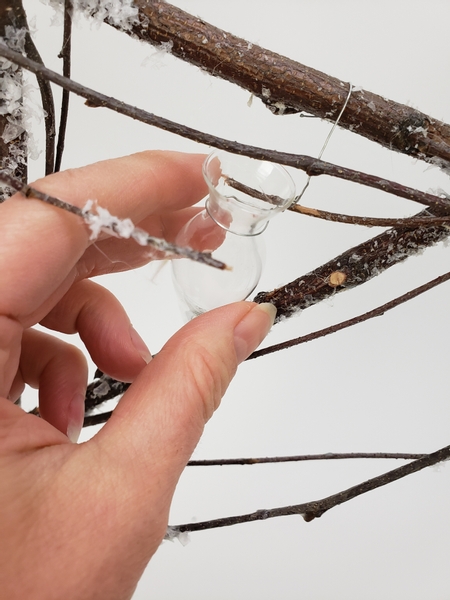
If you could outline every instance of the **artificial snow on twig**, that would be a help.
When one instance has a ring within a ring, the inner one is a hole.
[[[129,218],[122,219],[113,215],[105,208],[99,206],[92,200],[88,200],[83,209],[66,202],[55,197],[50,196],[23,183],[5,170],[0,172],[0,180],[16,191],[21,193],[28,198],[35,198],[81,217],[91,230],[90,240],[96,239],[101,231],[114,236],[125,239],[133,238],[140,246],[150,246],[163,253],[168,257],[175,255],[193,260],[224,271],[229,268],[226,264],[213,258],[210,253],[197,251],[191,248],[178,246],[167,241],[150,235],[143,229],[135,226]],[[91,209],[94,207],[95,212]]]
[[[157,238],[149,235],[145,230],[134,225],[130,218],[122,219],[113,215],[106,209],[97,205],[90,199],[82,210],[82,215],[91,232],[90,240],[96,239],[101,231],[125,239],[133,238],[140,246],[151,246],[160,251],[169,255],[177,255],[218,268],[222,270],[227,269],[225,264],[213,258],[210,253],[205,253],[197,251],[187,247],[180,247],[169,242],[161,238]],[[96,212],[91,211],[94,206]]]
[[[169,541],[173,542],[176,538],[182,546],[186,546],[190,541],[190,537],[188,533],[189,532],[181,531],[176,527],[168,526],[164,539],[164,541]]]
[[[78,12],[92,18],[95,24],[99,26],[105,21],[126,31],[130,30],[133,25],[137,23],[138,19],[138,8],[134,5],[133,0],[72,0],[74,16]],[[54,9],[55,15],[52,24],[58,25],[61,24],[63,17],[63,0],[40,0]]]
[[[22,70],[14,63],[0,56],[0,115],[6,118],[6,123],[0,135],[8,150],[7,154],[3,156],[0,167],[7,170],[12,174],[16,173],[19,168],[27,163],[27,156],[34,160],[38,157],[40,152],[33,136],[33,120],[42,120],[43,110],[31,98],[31,93],[34,89],[33,85],[25,82]],[[17,29],[12,26],[6,25],[5,34],[0,40],[7,44],[13,50],[24,53],[27,31],[24,27]],[[26,132],[26,138],[18,139]]]

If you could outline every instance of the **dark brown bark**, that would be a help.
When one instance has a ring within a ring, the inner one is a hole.
[[[172,537],[183,532],[199,531],[268,519],[282,516],[299,515],[307,522],[320,517],[329,510],[368,492],[398,480],[435,464],[450,459],[450,445],[424,456],[405,465],[351,487],[345,490],[319,500],[300,504],[258,511],[252,513],[200,522],[184,524],[168,528]]]
[[[286,285],[269,292],[262,292],[257,295],[254,300],[259,303],[270,302],[277,307],[277,321],[286,318],[327,298],[336,293],[361,285],[395,264],[448,237],[450,230],[447,225],[410,228],[393,228],[345,252],[327,263]],[[443,210],[429,209],[418,216],[445,214]]]
[[[22,0],[1,0],[0,5],[0,37],[5,36],[7,26],[11,26],[16,30],[25,29],[27,33],[24,40],[24,48],[27,56],[42,64],[42,60],[29,32],[26,14],[23,7]],[[55,115],[53,97],[49,81],[44,78],[37,76],[37,81],[41,94],[46,134],[46,155],[45,170],[46,174],[53,173],[55,137]],[[26,162],[18,163],[16,168],[11,168],[11,163],[9,157],[15,158],[19,153],[26,157],[28,150],[27,146],[28,140],[27,132],[23,132],[19,137],[6,144],[0,137],[0,168],[8,169],[13,176],[26,183],[27,179],[27,169]],[[7,115],[0,115],[0,136],[8,122]]]
[[[203,69],[212,75],[225,79],[249,91],[259,98],[276,114],[286,114],[304,111],[334,123],[346,99],[349,89],[349,84],[285,57],[255,45],[211,25],[161,0],[134,0],[140,11],[141,24],[133,27],[130,33],[151,44],[172,43],[171,53],[176,56]],[[450,126],[411,107],[397,103],[365,90],[353,91],[339,125],[393,150],[438,164],[446,168],[450,168]]]
[[[15,167],[11,169],[11,165],[10,158],[23,154],[26,147],[26,134],[24,131],[21,135],[7,143],[0,137],[0,168],[9,169],[12,175],[25,183],[27,178],[27,164],[14,161]],[[5,37],[7,26],[21,27],[25,16],[23,9],[21,0],[0,0],[0,37]],[[3,134],[5,128],[8,124],[8,115],[0,115],[0,136]],[[0,202],[10,195],[10,190],[0,187]]]

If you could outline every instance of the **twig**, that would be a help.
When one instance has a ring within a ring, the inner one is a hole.
[[[364,185],[390,193],[425,205],[450,209],[450,203],[447,199],[420,191],[382,178],[325,162],[309,156],[269,150],[235,142],[211,135],[189,127],[176,123],[97,92],[59,74],[11,50],[0,42],[0,56],[4,56],[13,62],[34,73],[39,73],[52,82],[86,99],[90,106],[105,107],[139,121],[159,128],[192,140],[230,152],[289,166],[305,171],[308,175],[317,176],[324,174]]]
[[[370,311],[342,322],[300,337],[264,348],[256,351],[249,356],[247,360],[256,358],[281,350],[285,349],[323,337],[354,325],[358,324],[375,317],[383,315],[386,312],[400,305],[441,284],[450,279],[450,272],[447,273],[432,280],[427,283],[412,290]]]
[[[396,453],[380,452],[374,453],[355,452],[351,453],[329,453],[289,456],[277,457],[249,458],[223,459],[190,460],[186,466],[221,466],[266,464],[277,463],[332,460],[357,459],[395,459],[412,460],[421,458],[428,455],[421,453]]]
[[[64,5],[64,20],[63,43],[61,52],[59,56],[63,59],[63,75],[69,79],[71,75],[71,44],[72,22],[71,13],[73,8],[72,4],[72,0],[65,0]],[[69,106],[69,90],[63,89],[62,95],[60,120],[57,144],[55,166],[55,172],[60,171],[64,148]]]
[[[257,358],[281,350],[285,349],[326,336],[374,317],[379,316],[405,302],[414,298],[440,284],[450,279],[450,272],[441,276],[423,285],[418,287],[395,299],[366,313],[345,321],[300,337],[256,351],[249,356],[247,360]],[[103,375],[88,386],[86,397],[86,413],[105,401],[116,397],[124,393],[130,384],[119,382],[105,375]],[[106,422],[112,413],[106,412],[95,416],[95,421],[91,422],[90,417],[86,417],[84,427]],[[237,459],[241,461],[249,461],[249,463],[239,462],[231,462],[236,459],[219,463],[211,461],[211,464],[250,464],[250,461],[259,462],[276,462],[272,459]],[[194,461],[188,464],[205,464],[204,461]],[[324,455],[317,455],[326,457],[333,456],[328,453]],[[397,458],[406,458],[410,456],[399,456]],[[419,457],[411,455],[411,459]],[[389,457],[396,458],[391,454]]]
[[[105,209],[97,206],[97,215],[86,207],[82,209],[59,199],[41,192],[21,182],[5,171],[0,171],[0,180],[28,198],[35,198],[72,213],[82,218],[92,231],[91,240],[101,231],[124,239],[133,238],[140,246],[150,246],[161,252],[179,256],[222,270],[228,269],[227,265],[213,258],[210,253],[200,252],[187,247],[181,247],[162,239],[151,236],[144,230],[135,226],[130,219],[120,219],[112,215]]]
[[[295,204],[287,208],[289,210],[304,215],[329,221],[370,227],[406,227],[410,228],[432,225],[442,225],[446,223],[450,223],[450,216],[437,217],[433,216],[399,218],[367,217],[341,214],[304,206],[299,204]]]
[[[388,472],[325,498],[301,504],[257,511],[252,513],[222,518],[200,522],[190,523],[169,527],[168,540],[181,533],[211,529],[283,516],[294,515],[300,515],[307,522],[320,517],[329,510],[339,505],[349,501],[363,494],[393,482],[450,458],[450,445],[422,457],[408,464]]]
[[[113,411],[109,411],[103,413],[85,416],[83,424],[83,428],[97,425],[102,424],[109,420],[113,413]]]
[[[366,217],[341,214],[304,206],[294,202],[288,209],[293,212],[329,221],[350,224],[360,225],[370,227],[376,226],[381,227],[415,227],[431,225],[440,225],[450,222],[450,216],[438,217],[429,216],[421,217],[395,218],[384,218]],[[268,195],[230,177],[223,175],[228,185],[233,188],[260,200],[265,201],[273,205],[279,205],[284,202],[279,196],[273,195]]]

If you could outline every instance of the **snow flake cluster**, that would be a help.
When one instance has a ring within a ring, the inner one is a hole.
[[[180,542],[182,546],[186,546],[190,541],[189,532],[182,532],[176,527],[172,526],[168,526],[165,537],[164,536],[164,541],[169,541],[173,542],[176,538]]]
[[[138,8],[134,5],[133,0],[73,0],[73,4],[74,14],[81,13],[93,18],[95,22],[99,25],[106,20],[111,24],[124,30],[128,30],[138,22]],[[62,0],[41,0],[41,2],[52,7],[57,15],[61,15],[64,4]]]
[[[137,23],[138,15],[138,8],[134,5],[133,0],[75,0],[74,5],[75,10],[79,10],[92,17],[100,23],[107,19],[113,25],[125,30],[129,30],[133,25]]]
[[[33,159],[37,158],[39,153],[32,134],[32,120],[36,118],[42,119],[43,112],[41,108],[36,106],[31,99],[30,93],[34,86],[24,80],[23,73],[19,67],[3,57],[0,57],[0,114],[4,119],[6,123],[0,135],[3,141],[8,147],[8,155],[2,158],[1,168],[14,174],[21,165],[25,165],[28,156]],[[17,29],[11,26],[6,26],[2,41],[15,51],[23,53],[24,51],[27,32],[25,28]],[[28,132],[26,138],[18,139],[24,132]]]

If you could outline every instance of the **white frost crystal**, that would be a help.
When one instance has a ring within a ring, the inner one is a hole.
[[[26,163],[27,155],[27,142],[21,139],[20,143],[10,143],[15,140],[28,128],[29,122],[28,116],[23,104],[23,96],[27,86],[23,86],[22,73],[18,66],[0,56],[0,113],[4,118],[5,124],[0,136],[4,143],[8,145],[8,154],[2,158],[0,168],[14,174],[19,166]],[[24,48],[26,32],[24,28],[16,30],[13,26],[6,26],[3,41],[12,49],[19,52],[23,52]]]
[[[133,0],[73,0],[73,5],[74,13],[81,12],[92,18],[99,25],[107,18],[112,24],[125,30],[129,30],[132,26],[138,22],[138,9],[134,4]],[[62,10],[64,6],[63,0],[41,0],[42,3],[50,6],[55,10],[56,20],[53,24],[60,24],[59,21],[63,13]]]
[[[133,0],[74,0],[74,9],[81,11],[92,17],[100,23],[107,19],[114,25],[128,31],[138,20],[138,8],[134,5]]]
[[[96,239],[101,231],[106,231],[110,234],[114,233],[116,235],[121,238],[126,239],[130,238],[133,234],[135,230],[135,226],[130,218],[121,219],[111,214],[107,209],[100,206],[95,206],[96,214],[90,211],[94,205],[94,203],[91,199],[85,205],[83,209],[84,220],[91,230],[90,240]]]
[[[168,526],[165,537],[164,536],[164,541],[169,541],[173,542],[176,538],[180,542],[182,546],[186,546],[190,542],[190,538],[188,532],[180,532],[176,527]]]

